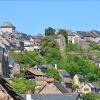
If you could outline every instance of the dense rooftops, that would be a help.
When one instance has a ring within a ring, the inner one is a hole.
[[[92,83],[87,84],[92,88],[100,89],[100,85],[94,82]]]
[[[70,75],[67,71],[63,70],[59,70],[59,73],[64,77],[70,77]]]

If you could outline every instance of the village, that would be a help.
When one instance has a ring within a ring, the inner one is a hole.
[[[0,27],[0,50],[1,48],[0,55],[0,83],[2,83],[0,86],[0,98],[6,98],[4,99],[0,99],[1,100],[12,100],[14,99],[9,99],[13,97],[15,98],[14,100],[19,100],[23,99],[18,95],[20,94],[26,100],[30,100],[26,98],[33,98],[33,100],[44,100],[44,98],[48,98],[45,100],[49,100],[47,99],[50,98],[53,100],[66,100],[66,99],[63,98],[68,98],[67,100],[84,100],[81,98],[81,94],[91,93],[95,93],[100,96],[100,43],[100,32],[95,30],[93,30],[85,32],[81,31],[73,32],[71,30],[67,30],[67,38],[68,44],[72,45],[77,44],[81,46],[82,50],[78,51],[67,52],[67,55],[72,56],[79,55],[93,57],[92,61],[95,67],[97,67],[96,70],[98,70],[98,74],[95,79],[94,75],[92,76],[91,77],[91,81],[87,81],[88,78],[83,73],[79,73],[75,72],[74,74],[68,70],[61,67],[61,66],[60,59],[61,61],[60,57],[57,64],[57,61],[52,62],[52,60],[48,61],[53,63],[45,63],[44,58],[35,58],[42,55],[44,57],[44,55],[47,49],[45,48],[49,47],[48,44],[54,45],[55,49],[50,50],[54,52],[53,50],[59,49],[57,55],[60,51],[61,53],[61,58],[65,57],[66,40],[66,36],[64,34],[60,34],[59,29],[58,31],[58,35],[56,31],[55,34],[52,34],[53,30],[50,26],[47,30],[49,35],[43,34],[39,34],[35,36],[32,36],[28,34],[21,32],[16,31],[16,28],[12,23],[8,22],[4,22]],[[21,79],[28,80],[30,85],[30,87],[28,87],[26,91],[19,91],[13,88],[17,87],[17,79]],[[95,50],[91,50],[89,49],[91,44],[93,45],[94,44],[98,46]],[[21,54],[23,57],[22,61],[20,63],[20,57],[17,55]],[[33,64],[33,60],[31,64],[31,56],[33,57],[32,55],[34,55],[34,62]],[[16,85],[12,84],[14,79],[15,81],[16,79]],[[44,43],[48,47],[43,47],[42,43]],[[9,94],[8,91],[12,91],[12,94]],[[85,64],[84,62],[83,64],[80,68],[84,66]],[[55,43],[57,43],[58,47],[56,47]],[[4,82],[9,82],[5,85],[2,85],[6,83]],[[46,49],[45,51],[41,53],[44,49]],[[32,84],[32,82],[34,82],[34,87]],[[10,88],[7,88],[7,84],[9,84],[8,87]],[[49,43],[51,40],[52,42],[51,44]],[[37,99],[34,99],[38,97],[41,97]],[[49,53],[45,58],[48,57]],[[96,81],[92,81],[92,78],[94,80]],[[49,41],[47,44],[46,44],[48,40]],[[22,65],[24,66],[26,67],[22,67]],[[16,98],[19,97],[20,99]],[[95,72],[95,70],[94,66],[94,70]],[[54,58],[56,61],[55,57]],[[51,73],[54,72],[53,74]]]

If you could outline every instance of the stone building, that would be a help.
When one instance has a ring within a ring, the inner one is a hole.
[[[7,53],[3,50],[4,51],[0,51],[0,74],[6,77],[9,77],[9,65]]]
[[[58,35],[54,34],[56,35],[49,35],[48,37],[55,40],[55,42],[56,40],[58,44],[61,51],[63,51],[65,49],[66,43],[65,37],[62,35]]]
[[[81,92],[84,93],[88,93],[92,92],[96,93],[100,93],[100,85],[94,82],[93,83],[89,83],[84,85],[81,89]]]
[[[1,24],[0,28],[0,32],[4,33],[7,32],[5,33],[10,33],[14,32],[16,28],[12,23],[8,22],[3,22],[5,23]]]

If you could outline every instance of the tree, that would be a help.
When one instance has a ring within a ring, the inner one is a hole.
[[[85,100],[96,100],[96,94],[92,93],[88,93],[86,94],[82,94],[82,99]]]
[[[68,43],[68,31],[65,29],[61,29],[59,30],[58,30],[57,34],[59,35],[60,34],[64,36],[66,40],[66,43]]]
[[[71,84],[72,82],[72,90],[73,92],[78,88],[78,84],[77,86],[73,80],[72,80]]]
[[[73,44],[72,43],[68,43],[66,46],[66,52],[71,52],[73,51],[76,52],[74,51],[78,52],[82,51],[82,47],[78,44],[77,43]]]
[[[14,80],[16,79],[11,79],[10,82],[11,86],[16,89],[17,92],[21,94],[24,94],[26,91],[31,90],[34,94],[35,88],[35,82],[30,80],[22,79],[18,79]]]
[[[41,50],[40,54],[46,59],[47,63],[52,64],[58,63],[59,61],[60,59],[61,61],[61,54],[58,46],[55,40],[51,39],[47,37],[45,37],[42,42],[41,44],[41,48],[40,52]]]
[[[51,27],[47,27],[49,28],[45,29],[45,36],[54,35],[56,30]]]
[[[100,71],[98,67],[96,66],[94,61],[90,59],[86,56],[78,55],[67,55],[67,56],[63,61],[62,63],[61,61],[60,67],[61,69],[65,69],[67,71],[71,74],[71,78],[72,77],[76,74],[80,74],[84,76],[87,82],[95,82],[93,81],[100,83]]]
[[[47,73],[46,71],[47,76],[53,76],[56,80],[60,81],[61,79],[61,78],[58,71],[54,68],[50,68],[52,69],[48,69]]]

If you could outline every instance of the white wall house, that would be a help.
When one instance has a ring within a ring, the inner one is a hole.
[[[72,44],[76,43],[80,43],[78,42],[81,41],[81,37],[76,34],[72,33],[68,35],[68,42],[71,42]]]

